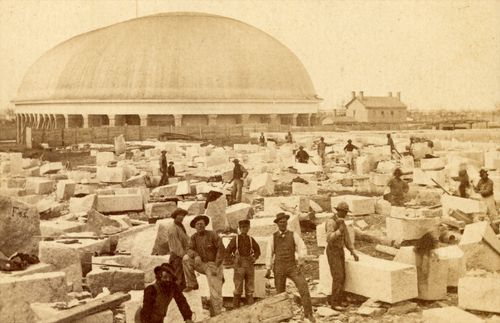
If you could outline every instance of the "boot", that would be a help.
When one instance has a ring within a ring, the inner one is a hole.
[[[246,294],[247,305],[251,305],[254,304],[254,298],[252,294],[248,294],[247,296]]]
[[[239,308],[240,305],[241,295],[237,295],[235,294],[233,298],[233,309]]]

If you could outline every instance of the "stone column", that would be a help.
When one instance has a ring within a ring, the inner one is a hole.
[[[308,114],[307,119],[307,126],[312,126],[311,119],[313,115],[314,114]]]
[[[21,116],[19,114],[15,114],[16,120],[16,143],[20,143],[21,124]]]
[[[250,114],[242,114],[241,117],[241,124],[246,124],[248,123],[250,118]]]
[[[82,127],[85,128],[89,128],[89,115],[87,114],[82,114],[83,120],[83,122]]]
[[[140,126],[147,126],[148,124],[148,115],[139,115],[140,119]]]
[[[210,126],[214,126],[216,125],[217,115],[213,114],[209,114],[211,115],[208,115],[208,125]]]
[[[270,124],[276,125],[280,124],[280,119],[278,114],[271,114],[269,115],[270,119]]]
[[[299,115],[297,114],[292,114],[292,124],[293,126],[297,126],[297,120]]]
[[[113,115],[109,114],[108,113],[109,127],[115,127],[116,125],[116,115],[112,114]]]
[[[179,115],[174,115],[174,126],[177,127],[181,127],[182,125],[182,123],[183,115],[177,114]]]
[[[69,116],[68,114],[64,114],[63,116],[64,120],[64,128],[69,128]]]

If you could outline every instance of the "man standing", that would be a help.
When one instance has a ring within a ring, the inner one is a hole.
[[[289,215],[282,213],[278,213],[274,221],[278,226],[278,230],[273,234],[268,243],[266,258],[266,266],[267,270],[266,277],[269,279],[271,275],[271,268],[273,267],[274,276],[277,293],[285,292],[286,288],[286,279],[289,278],[294,282],[299,292],[304,310],[304,316],[312,322],[316,322],[312,310],[312,305],[308,286],[302,271],[304,261],[304,257],[307,253],[306,247],[303,241],[298,234],[287,230],[287,222]],[[296,253],[298,257],[296,260]]]
[[[352,140],[350,139],[349,139],[347,144],[344,148],[344,150],[346,154],[346,161],[348,165],[349,169],[354,170],[354,157],[353,150],[355,149],[359,151],[359,148],[356,146],[352,144]]]
[[[387,134],[387,145],[391,146],[390,147],[391,156],[394,152],[397,152],[397,150],[395,146],[394,142],[391,136],[391,134]]]
[[[182,315],[185,322],[192,323],[192,312],[188,303],[175,281],[175,275],[169,264],[164,264],[154,268],[154,272],[156,279],[155,283],[148,286],[144,289],[143,305],[140,312],[140,316],[142,323],[163,323],[166,316],[168,307],[172,299],[174,299]]]
[[[261,253],[260,248],[258,244],[253,237],[249,236],[248,232],[250,228],[250,221],[246,219],[239,221],[240,234],[232,239],[227,247],[226,252],[234,256],[234,274],[233,279],[235,287],[233,302],[233,308],[239,308],[243,288],[243,283],[245,286],[245,297],[248,305],[254,304],[253,292],[254,294],[254,276],[255,272],[254,267],[255,260],[259,258]]]
[[[182,222],[184,218],[188,213],[186,210],[178,208],[171,215],[174,221],[167,227],[166,236],[170,252],[169,264],[171,265],[174,271],[180,290],[186,289],[186,281],[184,276],[183,263],[183,258],[186,254],[189,243],[189,238],[186,232],[186,230]]]
[[[323,166],[325,162],[325,158],[326,148],[327,146],[331,146],[331,144],[328,144],[324,142],[324,137],[322,137],[321,136],[320,141],[318,144],[318,149],[317,147],[318,154],[321,159]]]
[[[303,146],[299,146],[299,150],[296,154],[296,161],[298,161],[300,163],[308,163],[309,158],[310,158],[309,154],[305,151]]]
[[[162,149],[159,164],[161,176],[160,183],[159,181],[159,186],[162,186],[168,184],[167,162],[166,155],[166,151]]]
[[[409,188],[408,184],[405,181],[401,179],[402,173],[401,168],[396,168],[393,173],[393,178],[390,179],[387,184],[390,189],[389,197],[389,201],[391,205],[398,206],[404,206],[405,196],[407,192],[408,194]]]
[[[170,161],[167,170],[168,177],[174,177],[175,175],[175,171],[174,162],[172,161]]]
[[[259,138],[259,142],[261,146],[265,146],[266,144],[266,142],[264,134],[261,131],[261,134]]]
[[[233,173],[233,177],[231,181],[233,181],[233,185],[231,195],[231,202],[232,204],[236,203],[240,203],[242,198],[242,194],[243,182],[247,175],[248,175],[248,171],[240,164],[238,159],[234,159],[233,161],[234,165]]]
[[[291,132],[289,131],[287,135],[285,137],[286,143],[293,143],[293,140]]]
[[[499,225],[500,221],[498,218],[498,213],[494,196],[493,181],[488,178],[488,173],[486,169],[481,169],[479,173],[481,178],[475,188],[474,186],[474,191],[480,194],[482,198],[482,201],[486,204],[487,208],[487,214],[489,218],[490,224],[497,235],[499,232]]]
[[[360,260],[359,259],[354,250],[354,248],[345,224],[344,219],[349,211],[349,205],[345,202],[340,202],[335,209],[337,210],[337,215],[328,219],[325,226],[327,242],[326,254],[330,268],[332,279],[332,293],[330,301],[331,307],[336,310],[343,310],[341,307],[344,295],[345,271],[345,263],[344,246],[349,250],[356,261]]]
[[[210,299],[212,307],[212,313],[214,316],[220,314],[222,310],[223,301],[222,297],[223,269],[222,265],[224,256],[224,247],[220,238],[215,231],[205,230],[210,220],[208,216],[204,215],[198,215],[191,221],[190,226],[196,229],[196,233],[191,236],[190,243],[186,254],[183,259],[183,264],[184,272],[187,282],[187,286],[184,292],[188,292],[198,288],[195,271],[206,275],[207,280],[210,291]]]

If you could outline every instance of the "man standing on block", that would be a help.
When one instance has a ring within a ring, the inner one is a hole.
[[[166,156],[166,151],[162,149],[159,164],[160,169],[161,177],[159,184],[159,186],[162,186],[168,184],[168,177],[167,168],[168,168]]]
[[[192,323],[192,312],[188,303],[175,281],[175,274],[169,264],[165,264],[154,268],[154,271],[156,279],[155,283],[148,286],[144,289],[143,305],[140,313],[141,323],[163,323],[166,316],[168,307],[172,299],[174,299],[185,322]]]
[[[299,151],[297,152],[295,157],[297,162],[302,163],[308,163],[310,157],[308,153],[305,151],[303,146],[299,146]]]
[[[482,198],[482,201],[486,204],[487,208],[487,214],[489,218],[490,224],[497,235],[499,232],[499,227],[500,219],[498,219],[498,213],[494,196],[493,181],[488,178],[488,173],[486,169],[481,169],[479,173],[480,175],[480,179],[477,184],[474,188],[475,192],[480,194]]]
[[[294,282],[299,292],[304,310],[305,318],[312,322],[316,322],[313,315],[312,306],[308,285],[302,272],[304,261],[304,257],[307,253],[306,247],[303,241],[297,233],[287,230],[287,223],[289,215],[282,213],[278,213],[274,221],[278,226],[278,230],[273,234],[268,243],[266,258],[266,267],[267,269],[266,278],[271,278],[271,268],[273,268],[276,289],[278,294],[286,291],[286,279],[289,278]]]
[[[344,148],[344,150],[346,154],[346,161],[348,165],[349,169],[354,170],[354,155],[353,150],[355,149],[359,151],[359,148],[356,146],[352,144],[352,141],[353,140],[349,139],[347,144]]]
[[[224,256],[224,247],[222,241],[216,232],[204,229],[210,222],[209,216],[203,215],[198,215],[191,221],[190,226],[196,229],[196,233],[191,236],[190,243],[186,254],[183,259],[183,265],[185,277],[187,282],[187,286],[184,292],[188,292],[198,288],[195,271],[206,275],[207,280],[210,291],[210,299],[212,307],[212,313],[214,316],[220,314],[222,310],[223,301],[222,297],[223,269],[222,265]]]
[[[259,138],[259,142],[261,146],[265,146],[266,144],[266,140],[263,132],[261,132],[261,134]]]
[[[324,142],[324,137],[321,137],[317,148],[318,154],[322,162],[322,165],[324,165],[325,161],[326,148],[327,146],[331,146],[331,144],[328,144]]]
[[[226,252],[234,256],[234,274],[233,279],[235,287],[233,302],[233,308],[239,308],[243,288],[243,283],[245,286],[245,297],[248,305],[254,304],[253,292],[254,294],[254,276],[255,272],[254,267],[255,260],[259,258],[261,253],[260,248],[254,238],[248,235],[248,232],[250,228],[250,221],[246,219],[239,221],[240,234],[232,239],[227,247]]]
[[[231,195],[231,202],[232,204],[236,203],[240,203],[242,198],[242,189],[244,180],[248,174],[248,171],[240,164],[238,159],[234,159],[233,161],[234,165],[233,174],[233,179],[232,177],[233,185]]]
[[[353,245],[344,222],[344,219],[349,211],[349,205],[345,202],[340,202],[336,208],[337,214],[328,219],[325,226],[327,243],[326,253],[332,277],[332,293],[330,301],[331,307],[336,310],[342,310],[341,305],[342,305],[345,279],[345,263],[344,246],[349,250],[356,261],[359,259],[354,250]]]
[[[389,197],[389,201],[391,205],[398,206],[404,206],[405,197],[409,190],[409,186],[405,181],[401,179],[402,173],[401,168],[396,168],[393,173],[393,177],[389,180],[387,185],[390,189]]]
[[[169,264],[171,265],[175,273],[179,287],[182,291],[186,286],[186,281],[184,276],[183,263],[183,257],[186,255],[189,243],[189,238],[186,232],[186,230],[182,222],[184,218],[188,213],[186,210],[178,208],[171,215],[174,221],[167,227],[166,236],[170,252]]]
[[[168,177],[174,177],[175,175],[175,171],[174,162],[172,161],[170,161],[167,170]]]

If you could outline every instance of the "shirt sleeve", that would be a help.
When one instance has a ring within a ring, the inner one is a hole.
[[[167,231],[167,239],[169,248],[171,252],[180,257],[183,257],[186,253],[185,247],[183,245],[179,236],[178,230],[175,226],[175,224],[171,224],[173,225],[169,227]]]
[[[273,235],[271,235],[268,241],[267,245],[267,249],[265,263],[266,269],[271,269],[272,267],[272,261],[274,254],[274,242]]]
[[[354,246],[352,242],[346,225],[344,223],[343,226],[345,226],[344,231],[345,229],[344,242],[344,243],[347,249],[352,253],[354,252]]]
[[[260,257],[261,253],[260,247],[259,245],[253,237],[252,238],[252,246],[254,253],[254,258],[257,259]]]
[[[151,321],[151,316],[156,298],[156,289],[152,286],[148,286],[144,291],[143,304],[142,308],[140,312],[141,321],[144,323],[150,323]]]
[[[298,234],[294,232],[293,235],[295,243],[295,251],[298,257],[298,259],[300,259],[304,258],[307,254],[307,250],[306,246],[304,242]]]
[[[493,183],[491,180],[487,180],[489,181],[484,182],[484,184],[481,188],[480,192],[481,196],[486,197],[487,197],[493,194]]]
[[[235,237],[233,237],[228,245],[228,247],[226,249],[227,254],[231,255],[232,254],[236,251],[236,242],[237,236]]]

